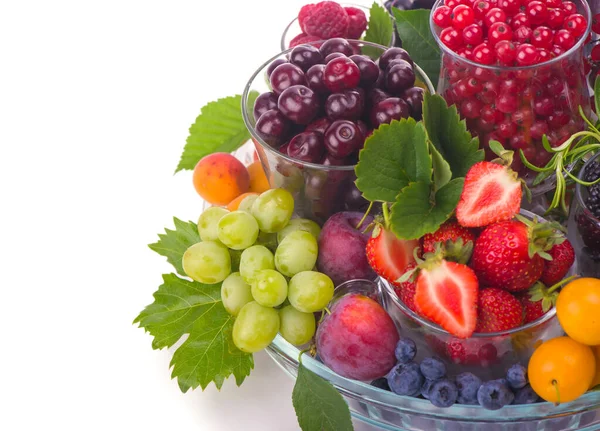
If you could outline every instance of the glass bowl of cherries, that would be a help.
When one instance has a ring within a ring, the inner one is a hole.
[[[242,114],[268,178],[271,186],[289,190],[294,195],[296,214],[323,223],[330,215],[343,210],[364,210],[369,206],[354,184],[356,177],[354,171],[358,158],[358,153],[374,129],[385,123],[410,117],[421,119],[423,93],[435,91],[429,79],[403,48],[390,48],[362,41],[334,38],[329,40],[304,44],[282,52],[265,62],[251,77],[242,95]]]

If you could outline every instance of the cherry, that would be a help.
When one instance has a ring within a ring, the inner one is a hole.
[[[331,38],[323,43],[320,48],[320,51],[323,57],[326,57],[330,54],[336,52],[341,53],[347,56],[350,56],[354,54],[354,51],[351,45],[346,39],[340,38]]]
[[[515,15],[512,19],[511,24],[511,25],[514,31],[515,30],[522,26],[530,27],[531,25],[528,17],[526,13],[520,12]]]
[[[410,109],[407,103],[403,99],[392,97],[379,102],[371,110],[370,119],[372,128],[376,128],[385,123],[389,123],[393,120],[399,120],[402,118],[408,118],[410,113]]]
[[[463,30],[462,34],[463,40],[466,44],[470,45],[475,46],[479,44],[483,41],[483,31],[482,27],[477,24],[473,24],[466,26]]]
[[[495,47],[497,43],[504,40],[508,41],[512,40],[512,31],[509,25],[503,22],[496,22],[489,27],[488,32],[488,41],[491,46]]]
[[[453,9],[451,14],[453,26],[455,29],[460,30],[473,23],[475,19],[474,13],[473,9],[469,6],[460,4]]]
[[[422,118],[422,106],[425,90],[419,87],[413,87],[404,91],[401,97],[410,107],[411,116],[418,121]]]
[[[561,29],[556,32],[554,36],[554,43],[563,49],[568,50],[574,46],[576,42],[576,40],[572,33],[565,29]]]
[[[522,26],[513,32],[514,36],[513,38],[516,42],[521,43],[530,43],[531,39],[533,36],[533,31],[530,27]]]
[[[407,62],[412,66],[414,66],[414,63],[407,51],[402,48],[397,47],[393,47],[388,49],[383,53],[379,59],[379,66],[382,70],[386,70],[391,62],[395,60],[403,60]]]
[[[353,55],[349,57],[358,67],[360,71],[360,84],[364,87],[373,87],[379,78],[380,70],[376,63],[372,61],[369,57],[362,55]]]
[[[311,45],[298,45],[291,50],[289,57],[291,63],[297,66],[305,72],[312,66],[320,63],[323,61],[323,57],[320,51],[315,47]]]
[[[331,154],[327,153],[323,159],[322,158],[321,164],[328,166],[342,166],[346,165],[346,161],[342,158],[337,158],[332,156]]]
[[[280,59],[282,58],[274,60],[268,67],[267,70],[267,76],[270,77],[275,68],[282,64],[287,63],[289,62],[284,59]]]
[[[432,12],[432,19],[435,24],[443,28],[449,27],[452,23],[452,19],[451,15],[452,11],[448,6],[441,6]]]
[[[324,82],[326,87],[333,92],[338,92],[347,89],[355,88],[360,83],[360,71],[357,65],[350,59],[346,57],[332,59],[326,66],[324,72]]]
[[[253,110],[253,114],[256,122],[265,112],[270,110],[277,109],[277,102],[278,98],[276,94],[272,92],[268,92],[260,94],[256,99]]]
[[[362,115],[364,107],[364,98],[362,93],[356,90],[346,90],[341,93],[334,93],[328,96],[325,103],[325,109],[328,117],[332,120],[342,119],[351,120],[358,120]]]
[[[526,7],[526,13],[530,20],[533,25],[541,25],[545,23],[548,17],[548,10],[547,5],[540,1],[535,0],[528,3]]]
[[[277,110],[273,109],[268,111],[261,115],[256,124],[255,127],[257,134],[268,144],[275,147],[282,143],[287,135],[291,125],[289,120]]]
[[[305,130],[306,132],[311,131],[319,132],[323,135],[329,126],[330,126],[331,122],[327,117],[323,117],[313,121],[313,122],[307,125]]]
[[[495,54],[488,44],[484,42],[477,46],[473,50],[473,60],[479,64],[490,65],[494,63],[495,59]]]
[[[591,27],[593,32],[599,34],[600,34],[600,12],[599,14],[595,14],[592,18],[592,23]]]
[[[462,34],[452,27],[449,27],[442,30],[440,34],[440,40],[447,46],[451,49],[454,50],[458,49],[462,44],[463,42],[462,38]]]
[[[510,138],[516,133],[517,129],[517,125],[514,123],[509,119],[505,119],[505,120],[498,124],[497,131],[498,134],[503,138],[508,139]]]
[[[460,106],[460,112],[462,116],[469,119],[473,119],[479,117],[481,109],[483,105],[477,98],[472,97],[467,99],[463,100]]]
[[[557,29],[562,27],[566,14],[564,10],[556,8],[549,10],[548,17],[546,21],[547,26],[553,29]]]
[[[322,133],[314,131],[308,131],[297,135],[288,143],[287,153],[290,157],[310,163],[319,163],[325,150]]]
[[[523,66],[527,66],[535,64],[538,60],[539,56],[537,49],[531,44],[524,43],[520,45],[517,49],[516,61],[518,65]]]
[[[340,52],[332,52],[332,53],[326,56],[324,60],[324,63],[327,64],[332,60],[336,58],[344,57],[348,57],[346,55]]]
[[[574,2],[568,1],[563,1],[562,4],[562,8],[568,16],[569,15],[577,13],[577,7]]]
[[[476,20],[483,20],[488,11],[492,8],[491,4],[487,1],[475,1],[473,4],[473,9],[475,16]]]
[[[319,98],[316,93],[306,86],[300,85],[294,85],[284,90],[279,97],[278,102],[278,108],[280,112],[295,123],[305,125],[311,122],[318,112],[320,103]]]
[[[295,85],[307,85],[306,78],[303,71],[297,66],[290,63],[283,63],[274,69],[270,76],[271,87],[276,94],[280,94],[289,87]]]
[[[502,93],[496,100],[496,108],[501,112],[507,114],[513,113],[517,110],[518,104],[517,95],[509,93]]]
[[[364,142],[364,137],[358,126],[353,122],[346,120],[338,120],[333,122],[326,132],[324,140],[327,151],[333,156],[339,158],[344,158],[361,148]]]
[[[495,47],[496,56],[501,65],[508,66],[512,66],[516,57],[516,49],[515,45],[511,42],[507,40],[504,40],[497,43]]]
[[[570,31],[574,38],[578,38],[584,34],[587,28],[587,21],[583,15],[579,14],[573,14],[568,16],[565,20],[563,24],[563,28]]]
[[[552,47],[553,41],[553,31],[549,28],[544,26],[540,26],[533,30],[531,40],[531,44],[539,48],[543,48],[548,49]]]
[[[323,77],[324,75],[324,71],[326,66],[323,64],[317,64],[308,69],[306,73],[306,77],[309,88],[315,92],[320,94],[324,94],[329,93],[329,89],[325,85]]]
[[[554,111],[554,104],[551,98],[547,97],[543,97],[535,100],[533,107],[536,114],[543,117],[548,116]]]
[[[378,88],[374,88],[376,89],[373,89],[368,93],[367,98],[368,106],[371,107],[375,106],[378,103],[390,97],[390,95],[386,92],[385,91]]]
[[[506,22],[506,17],[507,19],[505,12],[500,9],[496,7],[491,9],[486,13],[484,20],[483,19],[484,23],[488,28],[493,24],[497,22]]]
[[[415,75],[412,66],[407,62],[403,60],[394,60],[388,67],[386,71],[385,80],[386,88],[391,95],[398,95],[407,89],[413,86],[415,82]]]

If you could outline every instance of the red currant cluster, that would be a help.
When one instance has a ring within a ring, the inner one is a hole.
[[[575,3],[570,1],[554,0],[533,1],[523,0],[447,0],[433,12],[432,19],[435,24],[442,28],[439,38],[450,49],[463,57],[483,65],[520,66],[528,66],[545,62],[562,54],[572,48],[585,33],[588,25],[586,18],[578,12]]]

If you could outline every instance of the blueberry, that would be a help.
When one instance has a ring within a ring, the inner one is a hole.
[[[455,380],[458,391],[458,395],[457,400],[460,404],[465,404],[474,405],[478,404],[477,395],[478,390],[482,383],[481,379],[473,374],[468,372],[464,372],[456,376]]]
[[[389,391],[390,391],[390,387],[389,386],[386,378],[384,377],[380,378],[379,378],[371,382],[371,385],[384,390]]]
[[[458,389],[454,383],[447,379],[442,379],[436,381],[432,386],[429,393],[429,400],[434,406],[444,408],[452,406],[457,400],[458,394]]]
[[[520,389],[527,385],[527,371],[525,367],[520,364],[515,364],[509,368],[506,375],[506,379],[510,388],[514,389]]]
[[[497,410],[511,403],[514,399],[514,394],[503,381],[505,379],[498,379],[486,382],[482,384],[477,393],[477,398],[480,405],[485,408],[491,410]]]
[[[425,379],[425,381],[422,387],[421,388],[421,394],[424,398],[429,399],[429,395],[431,388],[436,381],[436,380]]]
[[[416,344],[412,339],[403,337],[398,341],[395,351],[395,355],[397,359],[400,363],[408,363],[412,361],[416,355]]]
[[[413,363],[406,364],[398,364],[387,374],[387,381],[391,390],[395,393],[401,395],[415,396],[419,395],[422,386],[424,382],[423,376],[419,370],[418,364]]]
[[[539,401],[539,397],[531,387],[530,385],[526,385],[526,386],[516,391],[514,400],[512,404],[530,404],[535,403]]]
[[[446,369],[445,365],[442,360],[436,357],[427,357],[421,362],[420,367],[421,372],[425,378],[432,380],[436,380],[441,378],[446,375]]]

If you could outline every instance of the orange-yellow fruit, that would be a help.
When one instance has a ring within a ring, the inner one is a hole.
[[[594,378],[591,383],[590,388],[594,387],[595,386],[600,385],[600,345],[596,346],[592,346],[591,348],[596,360],[596,373]]]
[[[562,327],[569,337],[583,344],[590,346],[600,345],[600,279],[592,278],[579,278],[566,285],[559,294],[556,305],[556,310],[558,319]]]
[[[247,167],[248,172],[250,177],[250,184],[249,191],[257,193],[261,193],[265,191],[270,189],[270,185],[263,169],[262,165],[259,161],[255,161]]]
[[[226,205],[242,193],[246,193],[249,189],[250,181],[250,177],[248,171],[242,163],[229,153],[213,153],[201,159],[195,167],[193,174],[193,183],[196,190],[201,197],[208,202],[214,205]]]
[[[258,193],[251,192],[247,192],[240,195],[234,199],[227,205],[227,209],[230,211],[237,211],[242,200],[246,197],[250,195],[254,195],[258,196]]]
[[[535,392],[544,400],[555,403],[565,403],[576,399],[588,390],[596,374],[596,360],[591,348],[568,337],[558,337],[545,342],[534,351],[528,366],[528,374],[530,383]]]

